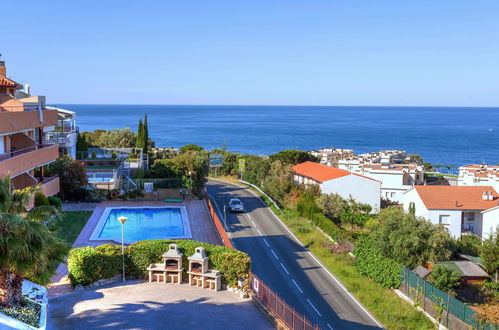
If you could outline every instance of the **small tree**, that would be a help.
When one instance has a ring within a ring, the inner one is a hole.
[[[295,165],[307,161],[318,162],[319,160],[318,158],[307,152],[299,150],[284,150],[270,156],[271,161],[275,161],[278,160],[287,165]]]
[[[495,231],[490,233],[489,237],[484,240],[482,246],[480,250],[480,256],[488,273],[494,276],[496,282],[499,281],[499,235],[499,227],[497,227]]]
[[[179,149],[180,154],[182,154],[190,152],[202,151],[203,149],[203,148],[195,144],[189,144],[184,146]]]
[[[459,280],[460,278],[456,271],[450,269],[443,265],[436,265],[433,269],[430,275],[430,280],[432,284],[439,289],[452,294],[454,288],[456,288],[459,284]]]
[[[60,180],[60,193],[62,198],[66,200],[76,200],[82,198],[82,189],[88,184],[86,171],[83,164],[66,156],[60,158],[50,166],[50,171],[58,175]]]
[[[326,216],[334,220],[338,220],[342,212],[348,205],[347,201],[338,194],[322,194],[317,200],[318,205]]]

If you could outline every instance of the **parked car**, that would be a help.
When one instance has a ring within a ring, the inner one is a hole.
[[[238,199],[236,198],[232,198],[229,202],[229,208],[230,212],[244,212],[244,206],[242,202]]]

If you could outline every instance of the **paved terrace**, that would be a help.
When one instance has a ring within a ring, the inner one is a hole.
[[[205,201],[197,199],[188,199],[182,203],[167,203],[160,201],[142,201],[138,202],[132,201],[108,201],[97,204],[79,203],[64,205],[64,211],[89,211],[93,210],[93,213],[75,241],[72,247],[96,246],[108,243],[111,244],[118,244],[113,241],[88,241],[98,223],[106,207],[141,206],[187,206],[187,211],[193,240],[219,245],[223,245],[210,217],[208,209]],[[71,287],[67,278],[68,271],[67,264],[60,264],[56,272],[57,273],[52,279],[52,284],[48,285],[49,297],[70,292]]]
[[[107,286],[92,290],[86,290],[50,299],[49,304],[47,329],[197,329],[273,329],[274,327],[249,299],[242,299],[232,292],[208,290],[190,286],[186,284],[179,285],[154,282],[130,281],[125,284],[121,283]]]

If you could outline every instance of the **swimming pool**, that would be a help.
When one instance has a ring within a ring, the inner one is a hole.
[[[190,227],[185,206],[169,206],[167,207],[114,207],[106,208],[91,236],[89,241],[113,241],[121,244],[122,226],[117,218],[124,216],[128,218],[124,226],[125,236],[124,242],[128,244],[141,240],[156,239],[169,239],[192,238]]]

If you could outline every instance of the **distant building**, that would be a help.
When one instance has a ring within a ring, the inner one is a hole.
[[[76,159],[76,145],[78,133],[78,128],[76,124],[76,113],[72,111],[55,107],[47,106],[46,109],[56,110],[58,115],[58,119],[57,124],[53,131],[46,132],[45,137],[46,143],[55,144],[59,144],[59,151],[61,156],[67,155],[73,159]]]
[[[331,194],[335,193],[346,199],[351,197],[358,202],[367,204],[371,206],[373,212],[379,212],[380,208],[380,194],[381,182],[371,178],[347,171],[312,162],[305,162],[300,164],[293,166],[294,178],[295,183],[300,184],[310,184],[319,185],[322,193]]]
[[[466,233],[474,234],[483,238],[485,238],[499,226],[499,195],[493,187],[489,186],[474,187],[468,186],[415,186],[404,193],[403,206],[405,211],[413,211],[416,216],[422,217],[434,224],[440,224],[446,227],[452,236],[457,238]]]
[[[458,186],[491,186],[497,191],[499,191],[499,166],[493,166],[482,164],[473,164],[459,167],[459,172],[457,182]]]
[[[5,63],[0,60],[0,176],[11,176],[12,189],[20,189],[40,185],[41,190],[47,197],[59,193],[59,177],[46,177],[44,167],[57,159],[59,155],[59,149],[57,145],[45,143],[45,132],[52,130],[57,123],[57,111],[49,109],[45,106],[45,96],[29,96],[29,87],[27,86],[25,92],[20,91],[23,86],[7,77]]]
[[[333,167],[338,167],[338,162],[343,159],[350,158],[354,156],[354,151],[350,149],[332,148],[326,148],[315,151],[311,151],[310,154],[311,154],[319,159],[321,164]]]
[[[408,160],[405,151],[395,150],[388,150],[374,153],[360,155],[339,161],[338,168],[369,177],[378,180],[382,182],[381,189],[381,197],[399,203],[403,203],[403,193],[415,185],[420,185],[424,183],[424,171],[423,167],[415,163],[409,164],[403,163]]]

